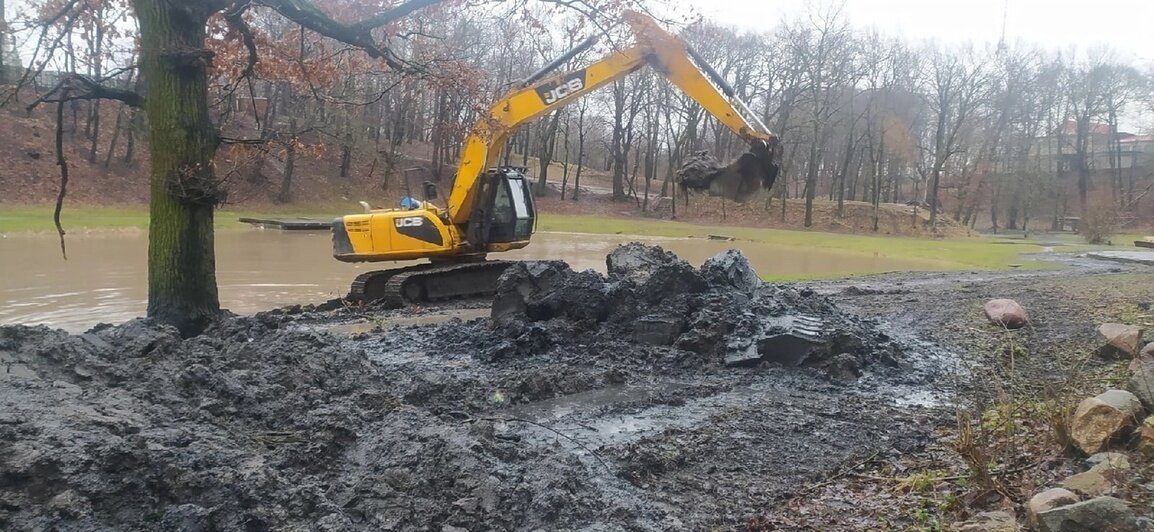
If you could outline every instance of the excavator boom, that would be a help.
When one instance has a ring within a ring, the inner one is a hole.
[[[512,91],[493,105],[482,119],[478,120],[466,141],[457,174],[448,203],[450,219],[457,224],[467,223],[472,213],[478,177],[487,169],[496,166],[505,143],[520,125],[564,106],[596,89],[649,65],[697,102],[709,113],[750,145],[758,165],[745,164],[741,167],[754,184],[769,188],[777,174],[776,158],[777,140],[738,97],[726,81],[682,39],[664,30],[650,18],[630,10],[625,17],[637,39],[634,46],[607,56],[583,68],[546,77],[548,73],[593,44],[594,40],[588,39],[522,82]],[[707,189],[695,182],[689,182],[690,187]]]

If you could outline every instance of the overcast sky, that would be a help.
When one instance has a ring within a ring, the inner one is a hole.
[[[1065,49],[1073,45],[1083,49],[1106,43],[1140,66],[1154,67],[1154,0],[845,0],[845,12],[852,25],[860,27],[875,27],[887,34],[903,36],[914,41],[936,38],[948,42],[996,43],[1001,38],[1004,13],[1006,38],[1011,43],[1021,40],[1038,44],[1051,49]],[[707,17],[725,24],[756,30],[777,25],[782,19],[803,15],[814,0],[680,0]]]

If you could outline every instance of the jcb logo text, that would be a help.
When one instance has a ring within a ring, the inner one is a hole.
[[[536,88],[538,94],[544,104],[549,105],[553,104],[585,88],[585,77],[586,71],[582,69],[569,77],[555,84],[546,84]]]
[[[424,221],[423,217],[408,217],[404,218],[397,218],[395,221],[395,226],[399,228],[404,227],[415,227],[423,225]]]

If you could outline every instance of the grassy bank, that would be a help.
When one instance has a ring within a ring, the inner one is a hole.
[[[706,237],[714,235],[767,244],[782,248],[783,253],[792,250],[819,249],[860,256],[879,256],[892,259],[922,261],[936,270],[993,269],[1008,268],[1013,263],[1025,268],[1045,267],[1046,263],[1022,260],[1020,254],[1041,252],[1042,248],[1036,242],[978,238],[958,239],[925,239],[877,236],[725,226],[706,226],[663,220],[628,219],[582,216],[543,215],[538,229],[544,231],[565,231],[604,234],[630,234],[665,237]]]
[[[1025,260],[1021,254],[1043,252],[1045,241],[1016,238],[921,239],[728,226],[708,226],[661,220],[541,213],[538,231],[604,234],[630,234],[659,237],[706,237],[716,235],[781,247],[782,251],[819,249],[866,257],[872,256],[900,260],[919,261],[931,270],[1002,269],[1018,263],[1023,268],[1047,268],[1047,263]],[[148,224],[148,212],[145,206],[68,206],[63,213],[62,222],[67,231],[118,229],[145,229]],[[238,217],[258,215],[289,217],[293,216],[330,218],[342,212],[356,212],[355,206],[342,203],[329,206],[266,206],[250,209],[225,209],[217,212],[216,222],[218,229],[241,229],[248,226],[237,221]],[[23,206],[0,205],[0,233],[35,231],[53,232],[51,205]],[[1066,235],[1052,248],[1063,251],[1091,249],[1080,244],[1075,237]],[[1121,243],[1133,240],[1133,235],[1120,235],[1113,240]]]

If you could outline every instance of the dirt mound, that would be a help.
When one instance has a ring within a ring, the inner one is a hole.
[[[519,342],[524,349],[513,356],[530,356],[577,333],[595,338],[625,338],[642,345],[665,346],[678,352],[684,363],[738,366],[762,363],[818,368],[837,380],[855,379],[864,367],[880,363],[897,365],[897,344],[865,322],[840,310],[827,298],[794,288],[763,284],[740,251],[729,250],[695,268],[662,248],[633,243],[620,247],[607,257],[607,277],[592,271],[574,272],[563,262],[529,262],[510,267],[500,281],[491,317],[506,336],[536,339]]]
[[[176,330],[139,321],[75,336],[41,327],[0,327],[0,354],[8,370],[0,390],[0,527],[6,530],[73,529],[257,530],[282,529],[348,530],[355,521],[363,529],[416,529],[439,523],[483,523],[488,528],[508,528],[513,522],[542,524],[595,515],[602,503],[590,495],[579,499],[559,494],[590,489],[571,466],[566,474],[554,450],[519,449],[515,442],[477,435],[478,425],[447,423],[402,401],[405,389],[358,349],[350,349],[331,335],[277,330],[274,321],[234,317],[197,339],[181,340]],[[548,476],[518,463],[551,469]]]
[[[508,273],[492,309],[497,318],[404,327],[350,335],[318,331],[350,310],[295,309],[222,319],[201,336],[183,340],[175,329],[140,320],[74,335],[42,327],[0,326],[0,530],[230,530],[626,529],[646,530],[735,528],[803,483],[864,451],[892,457],[924,444],[924,424],[854,377],[859,373],[907,373],[910,356],[868,323],[838,310],[830,301],[803,290],[762,284],[739,253],[724,253],[697,269],[659,248],[629,244],[608,256],[609,275],[573,271],[564,263],[527,263]],[[674,510],[704,497],[720,482],[726,494],[691,515]],[[821,328],[806,332],[799,315],[818,317]]]

